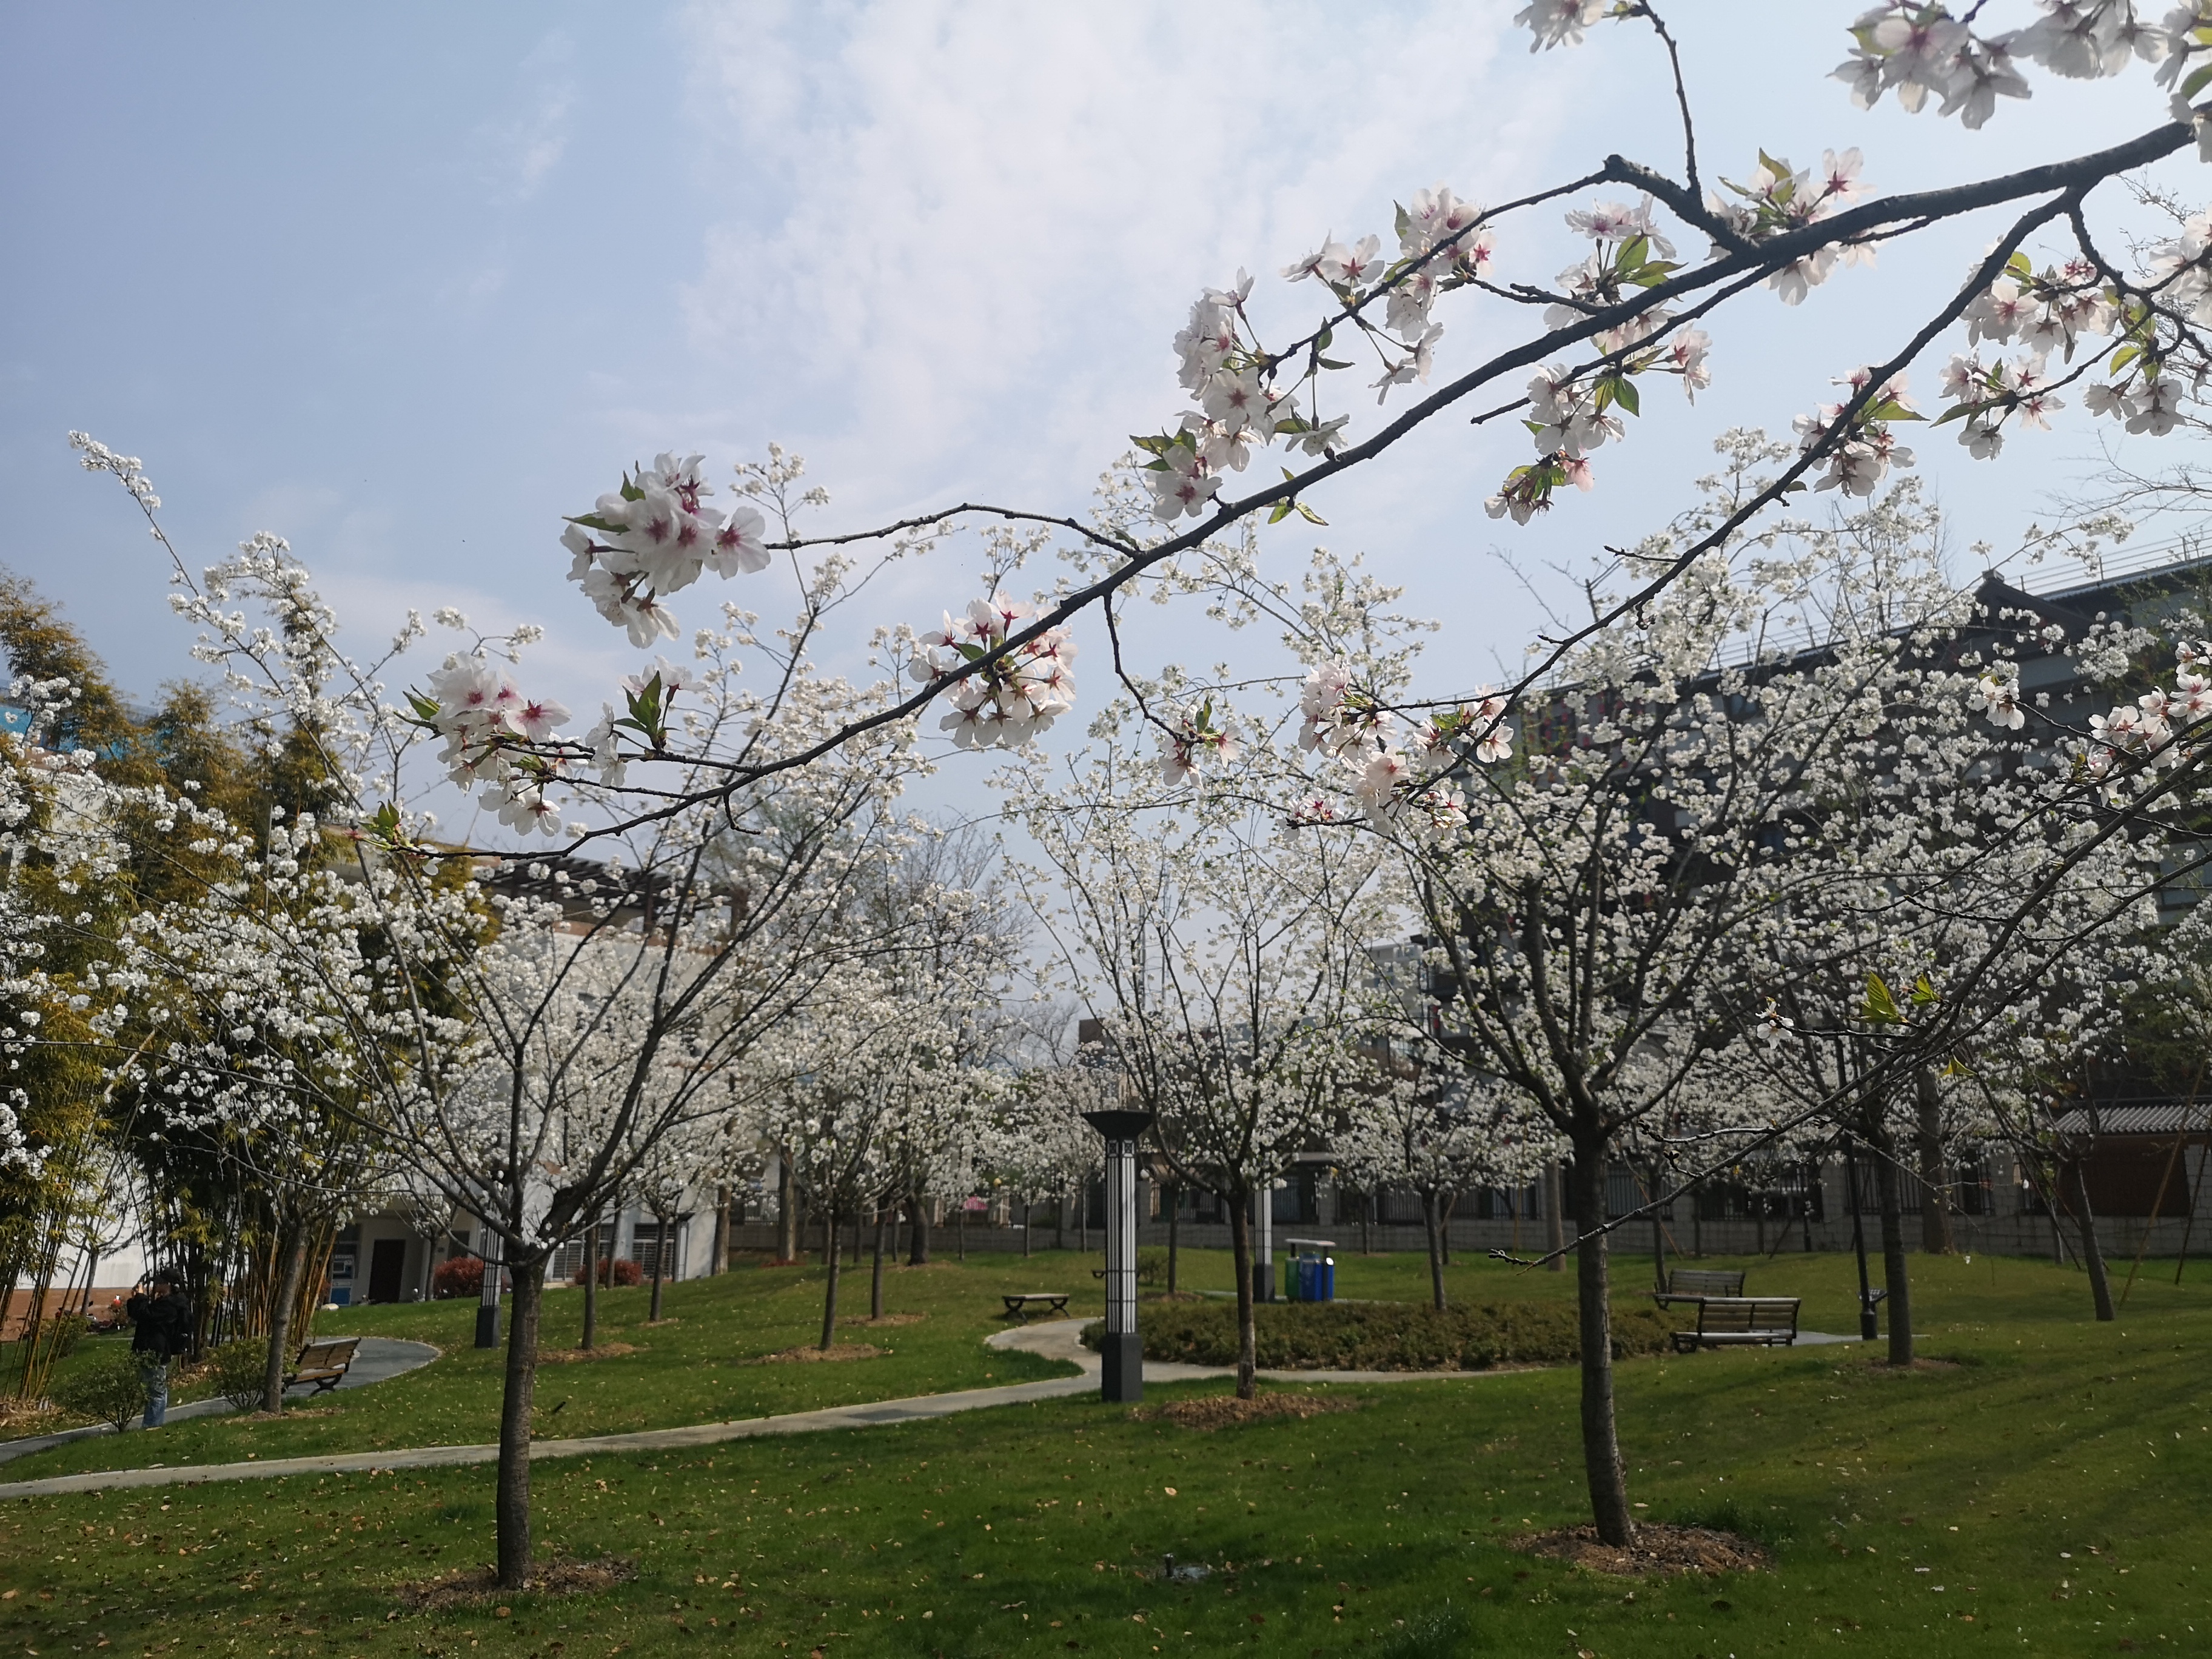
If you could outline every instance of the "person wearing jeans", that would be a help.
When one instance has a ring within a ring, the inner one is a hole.
[[[152,1294],[135,1294],[125,1306],[134,1327],[133,1346],[148,1392],[143,1425],[149,1430],[163,1425],[166,1416],[170,1362],[173,1356],[188,1349],[191,1321],[190,1307],[173,1273],[160,1273],[151,1279]]]

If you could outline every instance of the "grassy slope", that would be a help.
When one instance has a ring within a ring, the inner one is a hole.
[[[2142,1283],[2118,1328],[2094,1326],[2080,1276],[1989,1257],[1919,1264],[1928,1351],[1967,1363],[1904,1376],[1875,1373],[1857,1346],[1637,1361],[1620,1370],[1622,1423],[1635,1497],[1657,1518],[1734,1517],[1785,1540],[1774,1573],[1631,1588],[1510,1553],[1510,1534],[1581,1517],[1572,1374],[1544,1371],[1359,1389],[1361,1411],[1201,1436],[1085,1401],[1054,1402],[954,1421],[717,1448],[711,1457],[630,1457],[538,1468],[541,1539],[550,1548],[635,1557],[640,1580],[603,1596],[398,1618],[390,1585],[489,1557],[489,1474],[482,1469],[23,1500],[0,1512],[1,1650],[183,1642],[216,1652],[536,1655],[707,1650],[838,1654],[1166,1652],[1598,1654],[1957,1653],[2191,1650],[2212,1640],[2212,1589],[2197,1565],[2212,1535],[2200,1498],[2212,1472],[2212,1418],[2201,1386],[2212,1337],[2212,1279]],[[1850,1310],[1847,1258],[1782,1259],[1753,1287],[1806,1293],[1809,1324],[1836,1328]],[[1223,1570],[1195,1589],[1138,1577],[1164,1549]],[[1562,1294],[1566,1286],[1469,1265],[1465,1293]],[[991,1270],[905,1276],[951,1302],[975,1301]],[[1371,1295],[1419,1263],[1352,1263]],[[1439,1620],[1465,1635],[1415,1640]]]

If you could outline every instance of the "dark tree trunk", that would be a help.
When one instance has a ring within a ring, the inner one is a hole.
[[[1022,1208],[1023,1219],[1021,1228],[1024,1260],[1029,1259],[1031,1254],[1031,1223],[1033,1219],[1033,1206],[1025,1196]]]
[[[2100,1322],[2112,1322],[2117,1316],[2105,1259],[2096,1232],[2094,1217],[2086,1182],[2086,1160],[2078,1158],[2069,1161],[2068,1169],[2072,1179],[2074,1203],[2083,1259],[2090,1280],[2096,1319]]]
[[[884,1316],[884,1288],[886,1225],[890,1212],[888,1206],[880,1202],[876,1206],[871,1281],[871,1321],[880,1321]]]
[[[305,1224],[296,1224],[286,1246],[275,1303],[271,1309],[268,1348],[264,1369],[263,1411],[274,1413],[282,1412],[285,1374],[289,1367],[293,1316],[305,1273],[310,1230]]]
[[[1439,1251],[1442,1265],[1448,1269],[1451,1264],[1451,1247],[1449,1224],[1456,1203],[1457,1193],[1447,1188],[1438,1195]]]
[[[526,1586],[532,1565],[531,1471],[532,1420],[545,1260],[538,1255],[513,1272],[509,1337],[501,1421],[495,1507],[499,1586],[516,1591]]]
[[[1564,1272],[1565,1240],[1564,1221],[1564,1183],[1559,1164],[1554,1160],[1547,1163],[1544,1172],[1544,1205],[1546,1213],[1548,1256],[1546,1266],[1549,1272]]]
[[[1256,1394],[1256,1335],[1252,1266],[1253,1242],[1249,1194],[1222,1194],[1231,1211],[1233,1264],[1236,1276],[1238,1332],[1238,1352],[1236,1392],[1239,1398],[1251,1400]]]
[[[968,1212],[966,1200],[963,1198],[956,1218],[956,1240],[957,1259],[964,1264],[965,1255],[965,1235]]]
[[[710,1263],[710,1273],[717,1276],[727,1272],[731,1250],[731,1191],[727,1185],[718,1186],[714,1243]]]
[[[925,1194],[917,1190],[907,1195],[907,1211],[910,1233],[908,1261],[908,1266],[925,1266],[930,1261],[931,1229]]]
[[[1423,1213],[1431,1276],[1433,1307],[1440,1312],[1447,1310],[1447,1303],[1442,1240],[1441,1203],[1440,1195],[1431,1188],[1422,1192]]]
[[[841,1263],[835,1207],[833,1203],[824,1212],[826,1249],[826,1278],[823,1322],[819,1347],[825,1352],[834,1346]]]
[[[1650,1167],[1650,1200],[1652,1205],[1650,1222],[1654,1253],[1655,1289],[1662,1295],[1668,1291],[1668,1274],[1664,1221],[1659,1201],[1663,1190],[1662,1168],[1655,1159]]]
[[[668,1251],[669,1219],[655,1212],[656,1228],[653,1267],[648,1322],[658,1323],[663,1316],[663,1291],[664,1273]]]
[[[600,1219],[596,1212],[591,1218],[586,1230],[583,1261],[583,1299],[582,1328],[579,1348],[588,1352],[595,1347],[599,1272]]]
[[[1929,1254],[1952,1254],[1955,1248],[1952,1217],[1950,1176],[1942,1132],[1940,1097],[1934,1072],[1924,1066],[1916,1072],[1917,1145],[1919,1177],[1922,1187],[1922,1251]]]
[[[1618,1443],[1610,1327],[1608,1236],[1601,1229],[1605,1209],[1605,1147],[1601,1142],[1577,1146],[1571,1170],[1577,1224],[1577,1263],[1581,1389],[1580,1414],[1586,1474],[1595,1526],[1602,1541],[1621,1547],[1632,1542],[1635,1535],[1633,1512],[1626,1496],[1626,1473]]]
[[[1168,1188],[1169,1212],[1168,1260],[1167,1264],[1167,1291],[1171,1295],[1176,1293],[1178,1285],[1179,1252],[1179,1218],[1182,1188],[1178,1186],[1172,1186]]]
[[[1896,1366],[1911,1366],[1916,1356],[1907,1259],[1904,1244],[1897,1151],[1893,1136],[1877,1117],[1863,1135],[1875,1164],[1884,1267],[1885,1300],[1888,1326],[1888,1363]]]

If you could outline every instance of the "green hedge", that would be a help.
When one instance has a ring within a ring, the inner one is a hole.
[[[1257,1362],[1262,1369],[1330,1369],[1379,1370],[1483,1370],[1504,1364],[1565,1364],[1580,1357],[1573,1304],[1549,1301],[1471,1305],[1440,1312],[1424,1304],[1387,1303],[1268,1304],[1256,1308]],[[1231,1366],[1238,1357],[1234,1303],[1223,1297],[1200,1302],[1146,1302],[1139,1311],[1146,1357],[1151,1360]],[[1656,1308],[1616,1304],[1612,1314],[1616,1358],[1664,1351],[1676,1322]],[[1096,1347],[1103,1325],[1093,1323],[1083,1331],[1085,1343]]]

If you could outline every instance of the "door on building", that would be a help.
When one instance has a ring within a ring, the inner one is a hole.
[[[404,1238],[388,1238],[375,1241],[372,1248],[367,1299],[381,1303],[397,1302],[401,1298],[407,1243]]]

